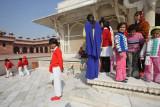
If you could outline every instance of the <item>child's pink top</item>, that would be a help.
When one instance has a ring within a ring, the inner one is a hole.
[[[140,50],[140,44],[143,45],[145,41],[145,40],[141,33],[136,33],[136,34],[132,36],[128,34],[126,37],[127,37],[128,47],[128,51],[131,52],[135,52],[139,50]]]

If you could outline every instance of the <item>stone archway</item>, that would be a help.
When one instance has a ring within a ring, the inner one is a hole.
[[[40,47],[40,53],[43,53],[43,49],[44,48]]]
[[[83,37],[83,30],[84,24],[80,23],[74,23],[70,28],[69,30],[68,28],[68,35],[65,36],[65,53],[77,53],[80,47],[83,47],[84,49],[85,45],[85,39]]]
[[[45,47],[45,53],[48,53],[48,49],[49,48]]]
[[[39,53],[39,50],[37,46],[36,49],[36,53]]]
[[[34,48],[32,47],[30,47],[30,53],[34,53]]]
[[[22,50],[23,53],[27,53],[27,48],[25,47],[23,47]]]
[[[16,46],[15,45],[13,52],[14,50],[14,54],[19,53],[20,53],[20,48]]]

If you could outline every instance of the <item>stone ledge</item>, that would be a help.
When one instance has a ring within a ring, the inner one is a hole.
[[[108,76],[107,76],[104,74],[99,74],[99,77],[93,80],[89,80],[88,78],[87,82],[92,85],[97,85],[106,87],[110,87],[119,89],[123,89],[132,91],[141,92],[152,94],[160,95],[160,85],[156,83],[153,82],[149,83],[142,80],[141,79],[139,80],[136,79],[131,77],[127,78],[129,79],[127,83],[116,82],[114,79],[115,78],[115,74],[111,74]]]
[[[160,105],[159,99],[154,100],[156,99],[154,97],[150,99],[143,98],[132,95],[128,95],[126,94],[122,95],[117,93],[115,93],[112,91],[105,91],[101,89],[97,89],[90,87],[86,88],[82,88],[78,87],[80,88],[74,88],[69,95],[70,100],[76,102],[80,102],[78,103],[83,104],[95,107],[133,107],[160,107],[157,105]],[[144,94],[146,93],[141,93]],[[159,97],[158,95],[157,97]]]
[[[138,92],[127,90],[122,89],[118,89],[110,87],[106,87],[102,86],[92,85],[92,87],[98,90],[108,91],[114,93],[114,94],[118,94],[131,96],[147,99],[149,100],[160,101],[160,96],[146,93],[142,92]]]
[[[130,101],[128,96],[124,95],[112,94],[114,93],[104,91],[96,90],[92,88],[85,89],[81,88],[73,90],[70,94],[69,97],[71,100],[72,101],[80,102],[81,103],[96,107],[131,107]]]

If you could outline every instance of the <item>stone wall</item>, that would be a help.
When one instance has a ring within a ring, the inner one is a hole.
[[[0,44],[0,55],[9,54],[13,54],[13,42],[9,41],[1,41]]]

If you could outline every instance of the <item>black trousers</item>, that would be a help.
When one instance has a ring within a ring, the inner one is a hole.
[[[110,72],[110,57],[102,57],[102,64],[103,66],[104,64],[105,72]]]

